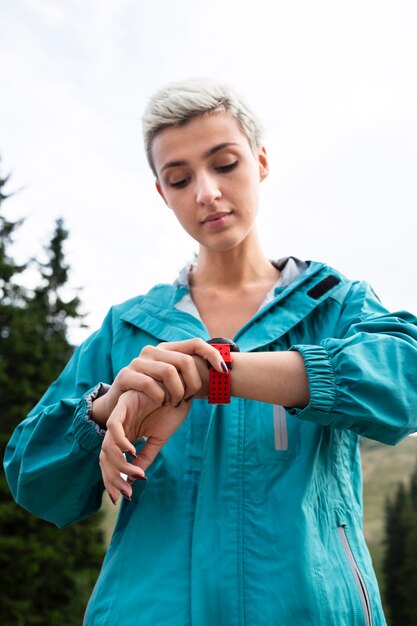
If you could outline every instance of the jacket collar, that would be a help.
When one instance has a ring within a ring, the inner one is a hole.
[[[285,288],[277,289],[275,298],[264,307],[239,331],[234,339],[239,345],[242,351],[251,351],[263,348],[276,341],[296,325],[324,301],[331,297],[338,299],[342,297],[348,287],[348,280],[337,272],[322,263],[310,262],[307,269]],[[156,286],[138,302],[120,316],[123,321],[143,330],[153,336],[159,341],[176,341],[198,337],[208,340],[209,333],[201,321],[188,313],[175,309],[175,304],[189,293],[186,286],[165,284]]]

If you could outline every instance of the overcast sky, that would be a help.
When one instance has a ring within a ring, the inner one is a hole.
[[[39,251],[47,240],[56,218],[62,216],[70,232],[66,253],[72,268],[71,285],[83,288],[82,299],[91,329],[97,328],[110,305],[142,292],[157,282],[172,280],[197,247],[180,229],[154,189],[154,182],[143,155],[140,118],[148,98],[162,83],[190,76],[218,77],[231,83],[243,94],[265,123],[265,143],[270,159],[270,177],[263,183],[259,232],[271,259],[291,254],[328,263],[353,278],[368,279],[388,308],[417,310],[417,9],[416,0],[366,0],[343,2],[332,0],[147,0],[0,0],[0,149],[3,173],[12,172],[10,189],[23,188],[3,206],[10,218],[26,216],[26,224],[19,232],[16,254],[24,258]]]

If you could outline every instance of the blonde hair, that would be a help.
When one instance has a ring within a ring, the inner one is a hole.
[[[156,177],[156,172],[152,157],[152,143],[155,136],[163,129],[170,126],[179,126],[185,124],[192,118],[200,115],[224,112],[230,112],[236,120],[241,130],[245,134],[254,153],[258,151],[261,146],[262,136],[262,127],[258,119],[240,96],[228,85],[213,80],[192,78],[167,84],[158,90],[149,101],[142,118],[145,149],[148,162]]]

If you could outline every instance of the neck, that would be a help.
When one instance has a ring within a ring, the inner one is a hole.
[[[196,269],[192,272],[191,283],[193,288],[209,288],[221,291],[227,289],[228,291],[241,289],[258,283],[262,281],[275,281],[278,277],[278,272],[265,255],[261,247],[257,234],[253,231],[241,245],[233,249],[220,252],[201,247]]]

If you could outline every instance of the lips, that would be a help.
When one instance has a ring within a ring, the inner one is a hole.
[[[203,219],[201,223],[203,223],[202,224],[215,222],[220,220],[230,215],[232,213],[230,212],[215,212],[217,213],[210,214]]]

